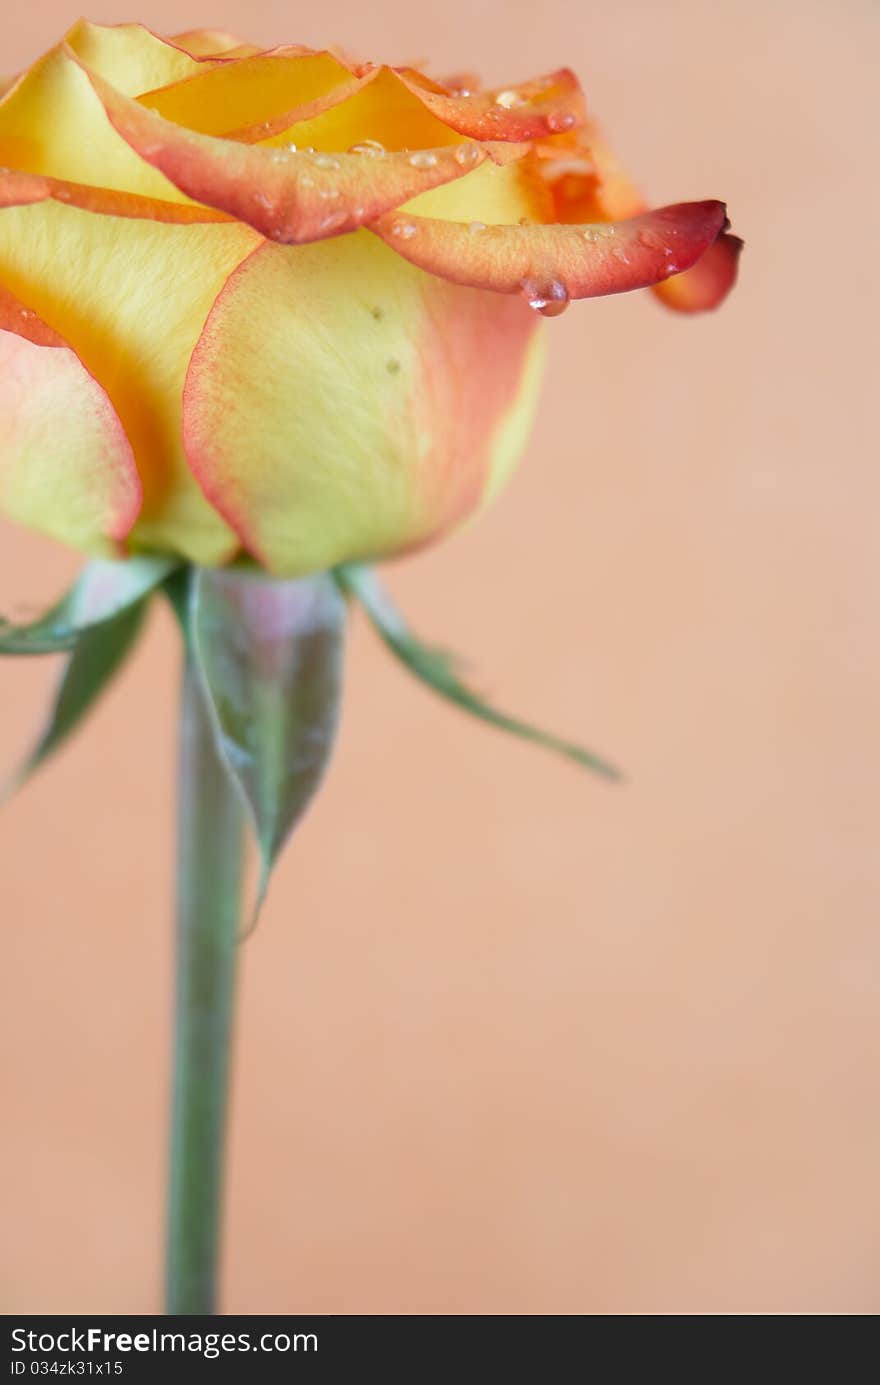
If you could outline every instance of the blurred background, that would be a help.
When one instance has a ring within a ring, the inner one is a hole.
[[[877,143],[867,97],[876,77],[877,6],[869,0],[740,0],[739,4],[497,0],[295,6],[258,0],[146,0],[138,10],[92,1],[90,19],[140,19],[157,30],[222,25],[263,42],[335,43],[394,62],[431,57],[432,71],[475,69],[499,85],[566,63],[575,67],[620,156],[655,203],[723,196],[746,246],[739,289],[716,316],[682,320],[641,294],[582,303],[551,324],[551,367],[529,456],[500,504],[470,530],[386,574],[417,630],[468,655],[479,684],[502,705],[591,745],[624,765],[629,780],[615,787],[468,720],[415,685],[358,622],[353,630],[344,725],[328,785],[281,863],[260,928],[243,949],[222,1306],[235,1312],[402,1313],[877,1312],[878,1285],[880,664],[877,452],[869,437],[868,391],[877,384]],[[157,607],[143,644],[87,731],[0,816],[4,1086],[2,1310],[11,1312],[159,1311],[171,982],[174,746],[178,653],[170,619]],[[78,565],[73,556],[5,526],[0,533],[0,606],[19,618],[49,602]],[[11,765],[39,721],[53,673],[49,660],[3,661],[0,764]],[[0,68],[12,71],[48,47],[76,15],[67,5],[45,0],[4,13]]]

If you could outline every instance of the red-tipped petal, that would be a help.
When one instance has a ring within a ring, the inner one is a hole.
[[[481,226],[411,216],[400,212],[381,217],[370,228],[407,260],[429,272],[459,284],[506,293],[524,293],[536,307],[553,316],[571,299],[605,295],[646,287],[692,267],[726,226],[725,206],[717,200],[668,206],[615,224],[573,225]]]
[[[680,312],[693,313],[714,309],[721,304],[736,282],[739,258],[744,242],[735,235],[723,233],[706,251],[691,269],[654,286],[654,291],[666,306]]]
[[[0,284],[0,510],[15,521],[87,551],[114,552],[133,527],[141,505],[141,487],[130,444],[108,396],[64,339],[31,309]]]
[[[582,123],[585,117],[583,95],[577,77],[568,69],[562,69],[545,77],[504,88],[461,94],[439,91],[420,74],[410,70],[399,70],[398,77],[438,119],[458,133],[481,140],[529,141],[573,129]]]
[[[369,158],[357,153],[313,154],[248,145],[193,133],[176,125],[121,94],[92,72],[88,74],[114,128],[134,150],[188,196],[245,222],[269,238],[284,243],[304,243],[349,232],[426,191],[464,176],[488,157],[478,145],[462,145]]]
[[[178,224],[213,223],[229,221],[229,217],[215,209],[193,204],[170,202],[108,188],[96,187],[14,170],[2,170],[0,174],[0,208],[26,205],[51,200],[100,214]]]

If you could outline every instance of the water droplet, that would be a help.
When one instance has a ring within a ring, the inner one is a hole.
[[[485,223],[478,221],[474,221],[469,224],[469,232],[473,235],[478,234],[486,230],[487,228]]]
[[[609,225],[596,224],[585,227],[581,233],[583,239],[592,243],[597,243],[609,238],[615,234],[615,230],[613,226]]]
[[[297,153],[297,145],[294,143],[289,143],[286,147],[289,152],[293,153]]]
[[[494,99],[496,105],[504,109],[509,110],[527,104],[526,99],[519,91],[509,89],[498,92]]]
[[[471,167],[479,161],[480,157],[480,151],[476,144],[469,143],[457,146],[454,152],[454,159],[461,167]]]
[[[679,267],[675,262],[669,261],[664,267],[666,275],[670,276],[679,272]]]
[[[315,183],[313,179],[307,175],[305,175],[300,177],[298,181],[300,186],[304,188],[315,188]]]
[[[319,197],[324,200],[334,200],[340,198],[340,192],[338,188],[330,186],[328,187],[324,187],[319,190]]]
[[[571,129],[575,123],[575,116],[569,112],[560,111],[549,113],[546,118],[548,128],[555,133],[562,132]]]
[[[391,234],[398,238],[405,239],[409,239],[417,233],[417,227],[414,223],[406,221],[396,221],[391,228]]]
[[[20,314],[23,319],[29,319],[34,316],[34,314],[31,309],[23,308],[20,310]]]
[[[354,144],[350,147],[348,152],[353,154],[360,155],[365,157],[378,158],[384,157],[386,151],[384,146],[378,141],[367,139]]]
[[[319,231],[327,233],[338,230],[346,223],[348,218],[345,210],[339,209],[325,216],[319,223]]]
[[[413,167],[426,169],[434,167],[438,162],[438,158],[436,154],[429,150],[419,150],[410,155],[408,161]]]
[[[288,163],[287,151],[275,148],[270,151],[270,161],[274,163]]]
[[[69,189],[63,188],[57,188],[54,195],[57,200],[64,202],[68,202],[72,200],[73,193]]]
[[[562,314],[569,305],[570,296],[564,284],[558,280],[552,280],[548,282],[540,282],[526,278],[521,285],[522,291],[532,309],[545,317],[554,317]]]
[[[472,97],[473,93],[471,90],[465,87],[454,87],[450,89],[450,95],[455,98],[459,99]]]
[[[630,257],[624,249],[618,246],[613,249],[612,254],[621,262],[627,264],[631,263]]]
[[[316,167],[327,170],[340,168],[339,160],[328,154],[321,153],[314,155],[313,161]]]
[[[670,253],[659,234],[649,228],[640,231],[638,239],[641,245],[648,249],[656,251],[662,251],[666,254]]]
[[[272,210],[274,206],[272,198],[263,191],[259,190],[253,193],[253,201],[259,206],[267,210]]]

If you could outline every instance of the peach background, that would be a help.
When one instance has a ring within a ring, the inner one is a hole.
[[[618,1313],[691,1310],[878,1310],[878,804],[880,800],[877,459],[869,444],[868,397],[877,342],[875,149],[869,147],[877,10],[870,0],[652,4],[447,0],[441,8],[395,0],[322,6],[320,21],[279,2],[146,0],[139,16],[156,28],[215,22],[270,40],[341,41],[369,56],[434,57],[437,70],[474,66],[500,82],[568,61],[578,69],[620,152],[656,200],[723,195],[747,244],[740,290],[717,317],[680,321],[639,295],[579,305],[552,327],[552,367],[530,456],[501,504],[472,530],[389,574],[417,626],[468,655],[502,703],[616,755],[631,777],[616,789],[470,722],[416,688],[359,625],[353,634],[346,719],[330,783],[280,868],[263,923],[244,953],[223,1305],[242,1312]],[[158,1308],[168,1040],[175,643],[168,618],[157,610],[144,646],[86,733],[1,816],[5,1084],[3,1308],[7,1311],[138,1311]],[[36,606],[55,593],[76,562],[51,546],[3,529],[1,602]],[[8,764],[39,716],[51,669],[41,661],[4,662],[0,751]],[[12,69],[49,44],[72,14],[65,5],[42,3],[5,14],[2,67]],[[92,18],[122,19],[124,8],[94,2]]]

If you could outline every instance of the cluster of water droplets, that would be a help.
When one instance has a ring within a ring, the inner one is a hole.
[[[414,222],[403,220],[399,220],[394,222],[391,228],[391,234],[398,239],[406,240],[410,239],[416,234],[418,229]]]

